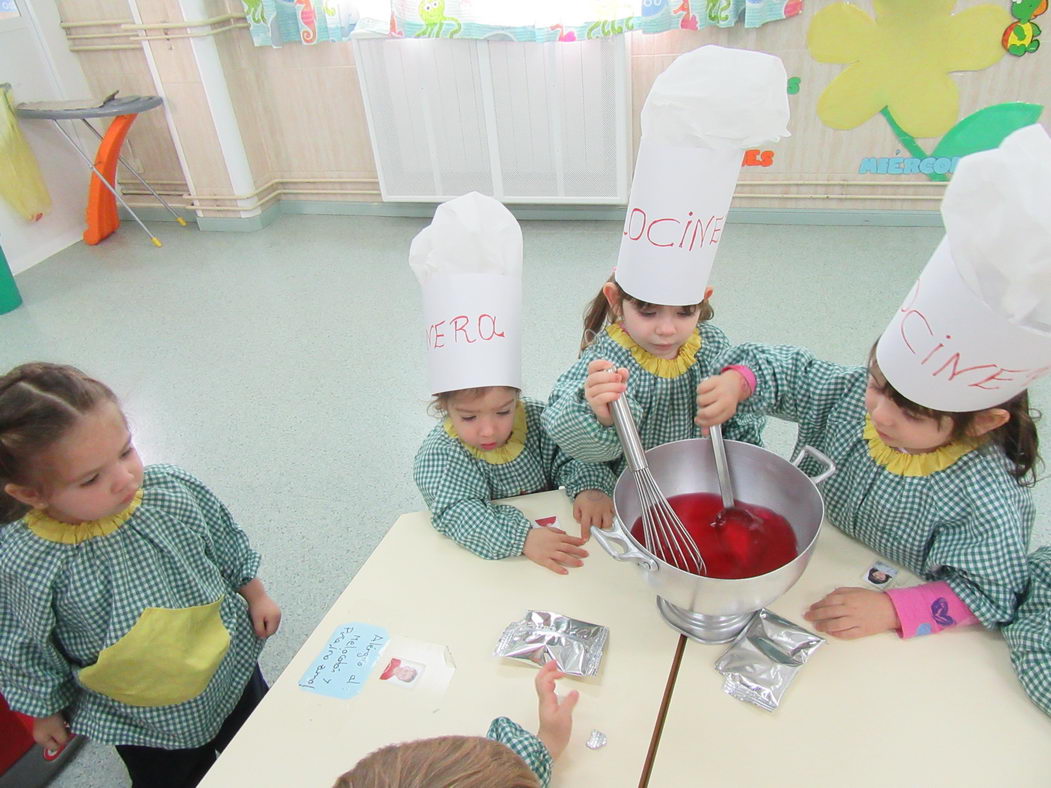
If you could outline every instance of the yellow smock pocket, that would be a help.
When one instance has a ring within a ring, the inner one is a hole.
[[[194,698],[205,689],[218,668],[230,645],[230,637],[221,619],[220,609],[223,599],[209,604],[179,609],[147,608],[128,632],[117,642],[101,651],[96,663],[79,671],[79,681],[86,688],[131,706],[149,707],[176,704]]]

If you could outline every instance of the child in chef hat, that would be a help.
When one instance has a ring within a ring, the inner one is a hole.
[[[882,591],[841,587],[811,606],[805,616],[821,631],[849,639],[892,629],[907,638],[973,622],[990,627],[1010,621],[1027,580],[1025,554],[1035,511],[1029,490],[1039,458],[1037,434],[1026,390],[1031,382],[1051,370],[1051,215],[1051,137],[1035,124],[1010,134],[998,148],[963,158],[941,205],[946,234],[878,343],[866,367],[845,367],[818,360],[801,348],[743,345],[724,356],[725,363],[746,365],[755,375],[756,387],[740,406],[799,422],[798,448],[809,444],[828,454],[838,468],[822,487],[829,522],[928,581],[916,587]],[[698,396],[700,424],[717,423],[737,406],[737,388],[726,385],[727,396]],[[721,375],[741,383],[737,371]]]
[[[701,435],[694,422],[697,388],[728,383],[724,380],[705,382],[717,370],[713,360],[729,346],[725,334],[711,323],[709,275],[721,239],[744,149],[787,136],[788,107],[785,69],[777,56],[707,45],[678,57],[655,81],[642,112],[642,135],[616,269],[587,311],[579,360],[557,380],[544,416],[544,426],[566,452],[581,460],[610,462],[619,473],[624,463],[609,404],[625,394],[645,448]],[[760,444],[764,419],[747,413],[732,420],[724,431],[729,438]]]
[[[540,427],[544,402],[521,397],[520,331],[522,238],[518,223],[502,203],[477,193],[470,193],[438,206],[432,223],[413,239],[409,260],[423,291],[428,373],[435,409],[444,417],[420,446],[414,465],[414,478],[430,510],[434,527],[482,557],[496,559],[520,555],[563,575],[569,566],[580,566],[591,525],[607,526],[611,523],[613,474],[606,466],[577,461],[564,454]],[[574,502],[574,515],[581,526],[580,538],[553,527],[537,527],[514,506],[493,504],[495,499],[554,489],[562,485]]]

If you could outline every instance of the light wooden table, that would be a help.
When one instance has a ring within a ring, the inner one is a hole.
[[[486,562],[436,532],[426,512],[402,515],[314,631],[202,783],[205,788],[331,786],[336,777],[374,749],[393,742],[450,734],[483,735],[493,717],[507,716],[535,733],[537,723],[533,665],[491,656],[505,625],[522,617],[528,609],[549,610],[608,627],[611,633],[599,675],[589,679],[564,678],[561,691],[580,690],[571,743],[556,765],[552,786],[637,786],[680,637],[656,612],[654,596],[639,589],[634,567],[613,561],[592,539],[585,565],[561,577],[522,558]],[[457,668],[437,711],[428,697],[378,681],[379,662],[357,696],[343,701],[302,690],[297,683],[338,626],[357,621],[384,627],[389,633],[448,646]],[[548,492],[509,500],[534,519],[556,513],[567,531],[576,532],[569,501],[562,492]],[[608,735],[608,745],[595,751],[583,744],[594,728]]]
[[[998,633],[971,627],[903,641],[892,632],[852,641],[827,640],[802,668],[775,711],[767,712],[722,693],[723,677],[713,666],[726,647],[689,642],[680,665],[649,785],[654,788],[746,786],[799,786],[803,788],[910,788],[914,786],[1051,786],[1051,720],[1028,700],[1013,674],[1006,645]],[[807,625],[802,615],[807,606],[837,586],[861,586],[860,576],[876,556],[871,551],[826,523],[810,565],[796,585],[770,608],[792,622]],[[899,575],[899,584],[913,585],[918,579]]]

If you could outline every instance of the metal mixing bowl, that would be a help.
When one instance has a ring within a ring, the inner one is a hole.
[[[740,579],[709,578],[686,572],[656,557],[630,534],[630,527],[642,514],[633,474],[626,469],[615,484],[614,497],[615,521],[609,530],[592,529],[597,540],[614,559],[636,563],[647,585],[657,594],[659,610],[673,627],[702,642],[726,642],[734,637],[755,610],[767,606],[787,591],[799,579],[813,552],[824,514],[823,501],[816,485],[836,471],[832,461],[814,448],[805,446],[792,463],[763,448],[727,439],[725,444],[737,500],[769,508],[785,517],[795,532],[799,553],[795,559],[775,570],[759,576]],[[656,446],[645,453],[652,474],[666,497],[695,492],[719,493],[718,479],[712,448],[708,439],[689,439]],[[829,466],[819,476],[811,478],[796,467],[808,454]]]

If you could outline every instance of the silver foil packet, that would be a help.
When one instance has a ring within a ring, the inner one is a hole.
[[[716,669],[725,676],[723,691],[732,696],[770,711],[778,707],[784,693],[801,667],[818,647],[825,643],[824,639],[765,609],[759,609],[729,648],[715,663]]]
[[[596,674],[608,639],[608,627],[582,621],[551,612],[529,610],[523,620],[513,622],[505,628],[494,651],[494,656],[515,658],[529,661],[541,666],[554,659],[563,673],[578,676],[592,676]]]

